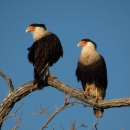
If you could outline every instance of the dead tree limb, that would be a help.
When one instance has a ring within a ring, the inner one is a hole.
[[[123,107],[130,106],[130,97],[126,98],[115,99],[109,100],[101,100],[97,102],[94,101],[96,100],[91,97],[87,96],[87,97],[82,94],[84,93],[82,93],[78,90],[72,88],[68,85],[62,82],[57,79],[54,79],[48,78],[48,85],[51,86],[52,86],[62,92],[66,94],[67,95],[69,95],[70,92],[72,92],[70,96],[82,101],[83,102],[84,102],[96,108],[102,109],[100,108],[106,109],[110,108]]]
[[[44,86],[51,86],[55,88],[69,96],[77,99],[92,106],[93,107],[101,109],[102,108],[106,109],[110,108],[119,107],[123,107],[130,106],[130,98],[124,98],[109,100],[107,100],[95,102],[95,99],[90,98],[92,97],[87,97],[85,96],[79,91],[70,87],[70,86],[58,80],[59,79],[46,78],[46,85]],[[33,85],[33,81],[31,81],[21,86],[17,89],[14,91],[10,92],[0,105],[0,128],[1,128],[3,121],[7,116],[11,109],[13,108],[14,104],[32,92],[38,90],[37,85]],[[70,93],[71,91],[71,95]]]
[[[70,102],[70,97],[69,96],[65,96],[64,102],[60,108],[58,108],[56,107],[56,111],[50,116],[49,117],[48,119],[41,128],[40,130],[42,130],[47,127],[47,125],[56,115],[65,109],[72,106],[76,103],[75,100],[74,101]],[[47,114],[49,113],[46,111]],[[50,115],[50,114],[49,115]]]
[[[92,130],[97,129],[95,130],[99,130],[97,128],[98,121],[98,118],[96,118],[96,120],[91,129]]]
[[[9,93],[10,93],[14,91],[14,87],[11,79],[7,77],[4,73],[0,71],[0,75],[5,79],[8,85],[9,89]]]

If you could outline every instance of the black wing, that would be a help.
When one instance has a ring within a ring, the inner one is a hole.
[[[84,91],[85,90],[84,86],[86,86],[86,82],[88,84],[96,83],[94,84],[98,87],[103,87],[106,91],[107,87],[107,71],[105,62],[103,57],[100,54],[100,59],[98,61],[94,62],[90,65],[84,65],[80,62],[78,62],[78,65],[76,71],[77,80],[80,81],[81,81]]]
[[[54,34],[50,34],[50,35],[45,36],[33,43],[33,45],[29,48],[27,49],[29,50],[28,57],[29,62],[31,62],[33,64],[34,68],[34,78],[38,78],[41,74],[41,72],[48,62],[49,66],[51,66],[55,63],[57,62],[61,55],[62,57],[63,55],[63,51],[61,43],[58,37]]]

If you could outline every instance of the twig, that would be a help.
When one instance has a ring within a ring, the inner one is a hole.
[[[16,117],[16,114],[17,112],[23,104],[22,102],[18,107],[14,113],[4,118],[3,121],[7,119],[8,118],[12,117]]]
[[[47,108],[48,110],[48,106],[46,109],[43,109],[40,105],[40,113],[37,112],[35,108],[35,112],[32,112],[30,113],[38,116],[47,116],[48,118],[48,119],[44,124],[41,129],[42,130],[45,128],[47,128],[47,124],[54,118],[55,115],[56,117],[56,113],[57,114],[64,110],[65,109],[70,107],[76,104],[81,104],[86,105],[84,103],[80,102],[79,102],[76,100],[75,100],[71,102],[70,101],[70,96],[72,94],[66,95],[65,96],[64,101],[62,106],[59,108],[56,106],[56,111],[54,112],[52,116],[48,113]],[[75,118],[74,123],[71,123],[71,129],[69,130],[73,130],[74,129],[75,130],[81,127],[88,127],[83,124],[83,123],[79,126],[75,128],[76,120]],[[72,93],[71,91],[70,93]],[[62,128],[63,130],[63,127]]]
[[[44,130],[42,129],[46,128],[47,125],[55,116],[66,108],[67,105],[68,107],[69,103],[68,102],[64,102],[62,106],[59,108],[57,108],[57,109],[52,115],[44,124],[41,128],[40,130]],[[71,104],[70,103],[70,105],[71,105]]]
[[[63,125],[60,125],[61,129],[63,130],[65,129],[61,126]]]
[[[48,110],[49,107],[48,107],[44,109],[43,109],[41,105],[40,106],[40,112],[38,113],[35,107],[34,112],[31,112],[29,113],[37,116],[48,116],[46,117],[50,118],[50,115],[47,110]]]
[[[20,116],[15,115],[14,117],[18,120],[17,121],[16,126],[11,130],[17,130],[17,128],[19,128],[21,122],[25,124],[25,125],[29,127],[29,125],[25,122],[23,121],[22,116],[23,111],[22,109]]]
[[[29,125],[24,122],[21,117],[22,117],[23,109],[22,111],[20,115],[21,116],[17,116],[16,114],[23,104],[22,102],[18,107],[14,113],[4,118],[3,121],[11,117],[13,117],[17,119],[17,121],[16,126],[11,130],[17,130],[17,128],[19,128],[21,122],[25,123],[28,127]]]
[[[75,130],[76,121],[76,117],[72,123],[71,122],[70,130]]]
[[[44,130],[42,129],[46,128],[47,124],[59,113],[65,109],[70,107],[74,105],[75,105],[77,100],[75,100],[71,102],[70,101],[70,97],[71,93],[75,90],[71,90],[73,91],[70,91],[69,95],[65,95],[64,101],[62,106],[59,108],[56,106],[56,110],[51,116],[46,109],[41,108],[40,114],[36,112],[35,114],[35,112],[30,114],[34,114],[40,116],[47,116],[48,118],[48,119],[41,128],[41,130]]]
[[[87,125],[84,125],[84,120],[79,126],[74,129],[77,129],[81,127],[86,127],[87,129]]]
[[[14,87],[11,79],[7,77],[4,73],[0,71],[0,75],[5,79],[8,85],[9,89],[9,93],[10,93],[14,91]]]
[[[41,112],[39,113],[46,113],[46,115],[48,118],[49,119],[51,115],[49,114],[47,110],[48,110],[49,106],[45,109],[43,109],[40,105]]]
[[[18,120],[16,126],[11,130],[17,130],[17,128],[19,128],[21,121],[22,123],[22,117],[21,119],[23,111],[24,110],[22,110],[21,114]]]
[[[96,120],[91,129],[92,130],[94,130],[94,128],[97,130],[98,130],[97,127],[98,122],[98,118],[96,118]]]
[[[84,125],[84,121],[78,126],[76,128],[76,117],[72,123],[71,122],[70,130],[74,130],[78,129],[82,127],[86,127],[88,126]]]

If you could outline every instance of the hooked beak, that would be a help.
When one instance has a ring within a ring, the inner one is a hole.
[[[80,41],[77,45],[77,47],[80,47],[81,46]]]
[[[33,26],[29,26],[26,30],[26,34],[27,32],[31,32],[35,31],[35,27]]]

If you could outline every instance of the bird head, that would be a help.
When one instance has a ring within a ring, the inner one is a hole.
[[[39,24],[33,23],[35,24],[31,24],[26,30],[26,32],[33,32],[41,29],[46,30],[46,28],[44,24]]]
[[[26,30],[26,32],[31,32],[33,35],[34,40],[37,40],[43,36],[46,30],[46,28],[44,24],[39,24],[33,23],[35,24],[31,24]]]
[[[89,39],[82,39],[77,45],[78,47],[82,46],[80,47],[89,47],[94,49],[98,48],[97,47],[96,43]]]

